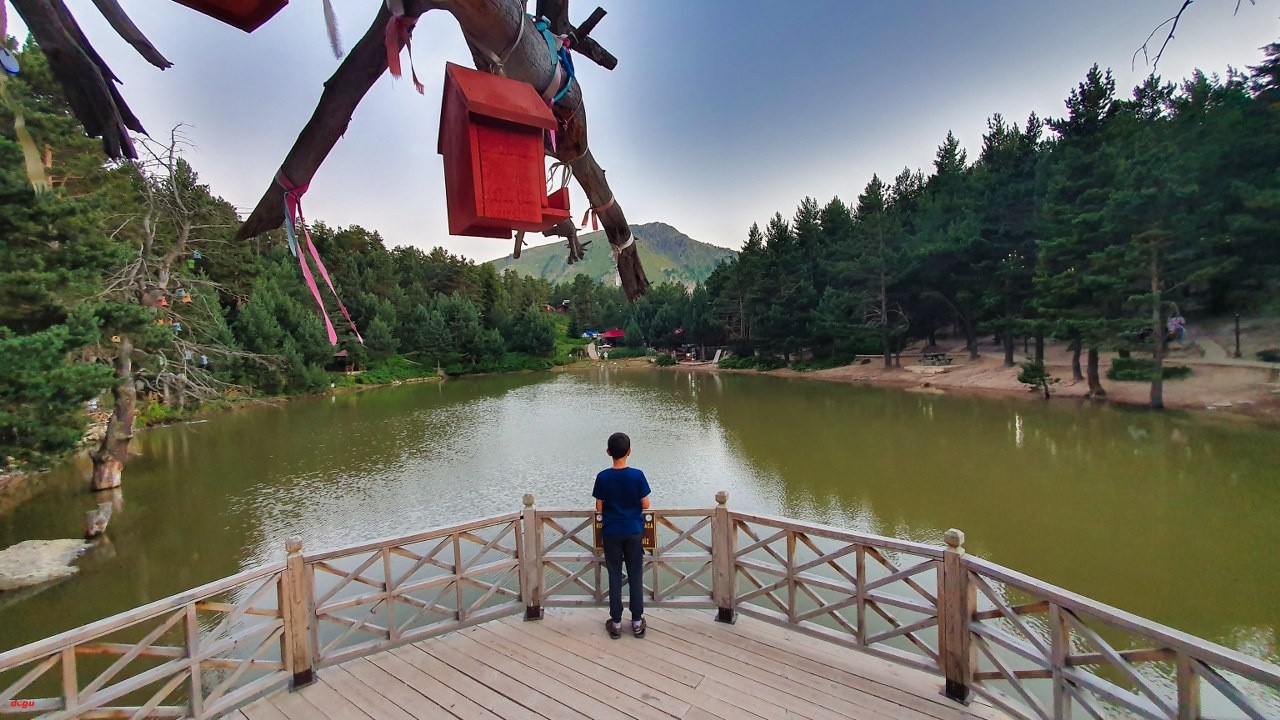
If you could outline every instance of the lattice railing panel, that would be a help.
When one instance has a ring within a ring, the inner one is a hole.
[[[735,538],[734,563],[736,610],[846,645],[856,646],[932,672],[938,672],[938,592],[941,552],[937,548],[758,516],[732,513]]]
[[[644,585],[646,600],[653,606],[714,608],[711,598],[712,558],[711,516],[709,511],[664,510],[647,512],[655,524],[655,549],[645,554]],[[602,554],[597,554],[594,547],[594,514],[588,511],[537,511],[543,572],[543,604],[549,606],[595,605],[607,602],[608,581]]]
[[[595,605],[606,600],[607,580],[603,575],[603,558],[596,555],[594,547],[594,513],[587,511],[539,511],[537,513],[538,543],[543,572],[542,589],[542,603],[547,606]]]
[[[0,715],[59,718],[74,717],[215,718],[253,697],[286,685],[289,677],[282,651],[283,620],[279,609],[281,566],[272,566],[229,578],[4,654],[0,656]]]
[[[521,538],[520,516],[512,514],[390,541],[376,542],[348,550],[322,554],[306,558],[313,585],[313,644],[319,666],[329,665],[518,611],[520,604],[519,570]]]
[[[654,554],[647,557],[646,572],[646,584],[649,599],[655,604],[677,607],[714,607],[712,600],[712,517],[707,511],[667,511],[655,512],[656,546]]]
[[[1172,630],[980,560],[967,557],[968,581],[975,590],[978,603],[970,627],[977,660],[973,690],[1013,715],[1026,718],[1121,717],[1173,720],[1184,718],[1280,718],[1280,670],[1259,661]]]

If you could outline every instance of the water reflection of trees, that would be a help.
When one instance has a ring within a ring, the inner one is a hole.
[[[1258,508],[1280,508],[1280,481],[1274,440],[1263,431],[1221,426],[1184,415],[1138,412],[1101,406],[967,398],[736,376],[723,378],[725,391],[714,400],[720,422],[735,450],[779,483],[784,512],[815,520],[833,512],[859,528],[932,543],[949,526],[966,530],[970,551],[1084,594],[1195,633],[1224,639],[1243,628],[1280,627],[1280,609],[1263,599],[1280,592],[1280,570],[1253,566],[1246,558],[1280,541],[1280,517]]]

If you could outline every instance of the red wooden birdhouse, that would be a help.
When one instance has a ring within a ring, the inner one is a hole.
[[[252,32],[272,17],[287,4],[289,0],[174,0],[178,3],[238,28],[246,32]]]
[[[556,129],[555,116],[530,84],[448,63],[446,67],[438,146],[443,159],[450,234],[509,239],[513,230],[542,231],[569,217],[568,188],[546,195],[543,132]]]

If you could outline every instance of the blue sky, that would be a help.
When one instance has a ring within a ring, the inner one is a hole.
[[[593,35],[621,60],[612,73],[581,59],[577,64],[590,118],[590,143],[631,223],[665,221],[701,241],[737,248],[752,222],[763,222],[777,210],[789,216],[803,197],[854,199],[874,173],[891,176],[905,167],[928,169],[935,150],[949,129],[975,154],[987,119],[995,111],[1020,121],[1033,111],[1047,117],[1061,113],[1063,99],[1094,62],[1113,69],[1124,94],[1150,71],[1141,61],[1131,70],[1130,58],[1153,28],[1177,9],[1178,0],[600,0],[574,0],[572,17],[579,21],[599,2],[610,12]],[[66,0],[88,35],[124,83],[123,92],[152,135],[163,136],[177,123],[188,123],[192,162],[212,188],[247,213],[260,197],[338,64],[329,50],[319,0],[297,0],[251,36],[167,1],[121,0],[121,4],[175,67],[163,73],[146,64],[109,29],[88,0]],[[427,93],[420,97],[409,82],[382,77],[356,112],[346,134],[317,175],[305,200],[306,216],[341,225],[356,224],[380,231],[390,245],[441,246],[481,261],[510,253],[510,241],[447,236],[441,161],[435,150],[444,62],[470,62],[460,31],[448,13],[432,10],[419,24],[414,36],[415,63]],[[1280,1],[1258,0],[1233,16],[1235,0],[1203,0],[1192,5],[1159,67],[1162,77],[1179,79],[1198,67],[1210,73],[1257,63],[1260,47],[1280,37]],[[348,47],[364,32],[378,4],[373,0],[333,0]],[[579,218],[586,201],[575,187],[572,207]]]

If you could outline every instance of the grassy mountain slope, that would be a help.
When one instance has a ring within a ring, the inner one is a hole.
[[[664,222],[630,226],[648,278],[655,284],[670,281],[691,285],[706,279],[720,262],[736,256],[736,251],[695,241]],[[499,273],[510,267],[520,273],[546,279],[554,283],[569,281],[580,272],[596,280],[616,283],[616,271],[604,231],[581,235],[583,241],[592,241],[583,260],[573,265],[566,264],[566,251],[562,241],[524,250],[519,261],[508,257],[489,261]]]

